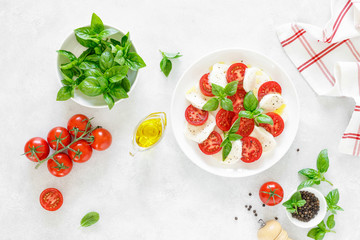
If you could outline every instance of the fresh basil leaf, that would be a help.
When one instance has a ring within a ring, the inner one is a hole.
[[[87,77],[91,76],[95,77],[99,77],[104,75],[99,71],[101,70],[95,69],[87,69],[89,70],[85,70],[84,75]]]
[[[237,87],[239,82],[237,81],[233,81],[229,83],[225,86],[224,90],[225,94],[229,96],[233,96],[237,91]]]
[[[169,59],[175,59],[181,57],[183,56],[179,53],[181,52],[175,53],[171,53],[163,52],[160,50],[161,53],[163,57],[165,57]]]
[[[225,92],[224,88],[216,84],[211,84],[212,86],[212,93],[216,96],[220,96],[224,94]]]
[[[94,49],[95,53],[95,54],[100,55],[104,52],[103,51],[101,47],[96,46]]]
[[[309,168],[305,168],[305,169],[300,170],[298,173],[304,176],[310,178],[308,179],[313,179],[318,176],[318,171],[314,169]]]
[[[82,62],[79,66],[80,69],[84,70],[97,69],[98,67],[98,65],[96,63],[92,62]]]
[[[115,56],[114,61],[120,65],[120,66],[124,65],[125,61],[125,58],[123,56],[123,52],[122,50],[118,50]]]
[[[293,213],[297,212],[298,211],[294,208],[286,208],[288,212]]]
[[[57,52],[61,55],[66,57],[71,61],[73,61],[77,59],[75,55],[69,51],[63,50],[58,50]]]
[[[129,80],[127,80],[129,79],[125,77],[122,81],[121,84],[125,91],[128,92],[129,92],[131,88],[131,84]]]
[[[264,110],[265,109],[259,108],[257,109],[251,113],[255,116],[261,114]]]
[[[207,102],[203,107],[202,109],[208,111],[214,111],[218,108],[219,102],[220,101],[216,98],[211,98],[211,99],[207,101]]]
[[[223,98],[225,99],[221,99],[220,104],[223,109],[229,111],[233,111],[233,104],[231,100],[227,98]]]
[[[70,99],[73,95],[73,87],[71,86],[64,86],[58,91],[56,100],[59,101],[64,101]]]
[[[326,226],[323,220],[322,222],[321,222],[317,225],[319,229],[322,229],[320,230],[324,231],[326,230]]]
[[[248,111],[240,111],[238,115],[239,115],[239,118],[247,118],[252,119],[254,117],[252,112]]]
[[[231,142],[229,142],[223,146],[222,159],[224,162],[231,151],[232,147],[232,146]]]
[[[308,233],[307,235],[310,239],[311,238],[315,239],[316,235],[319,231],[320,229],[316,227],[316,228],[311,229]]]
[[[91,54],[93,55],[88,55],[85,59],[86,61],[95,62],[99,62],[100,58],[101,57],[95,54]]]
[[[167,78],[170,73],[172,69],[172,62],[168,59],[167,58],[163,58],[160,63],[160,68],[163,73]]]
[[[98,38],[99,37],[101,39],[103,39],[115,34],[119,32],[119,31],[113,28],[108,28],[104,30],[99,34]]]
[[[81,54],[78,59],[78,64],[81,64],[89,54],[91,54],[95,51],[91,48],[88,49]]]
[[[117,83],[113,85],[110,90],[111,95],[119,99],[128,98],[128,96],[126,92],[120,83]]]
[[[124,50],[124,56],[127,56],[128,54],[132,43],[129,41],[127,41],[124,46],[123,49],[124,47],[123,52]]]
[[[240,122],[240,118],[238,118],[232,125],[229,131],[229,134],[233,134],[237,132],[239,130]]]
[[[66,86],[70,86],[74,85],[75,82],[72,80],[67,79],[63,79],[62,81],[61,79],[62,84]]]
[[[103,98],[104,96],[104,99],[107,104],[109,109],[112,109],[114,105],[114,100],[112,96],[108,93],[104,93]]]
[[[335,190],[330,191],[325,198],[326,198],[327,202],[331,205],[336,205],[339,201],[340,198],[338,189],[333,189]]]
[[[251,112],[255,110],[256,109],[258,105],[258,101],[256,97],[255,96],[251,90],[250,92],[249,92],[245,95],[244,102],[244,106],[245,110],[251,111]]]
[[[231,143],[229,139],[226,137],[222,142],[220,145],[220,147],[224,147],[226,144]]]
[[[103,88],[97,78],[90,76],[83,80],[79,85],[79,90],[83,93],[88,96],[96,96],[100,95],[103,91]]]
[[[62,69],[60,68],[61,71],[63,76],[64,76],[65,79],[70,80],[73,78],[74,74],[73,70],[71,69]]]
[[[335,210],[334,214],[336,214],[336,211],[344,211],[345,210],[340,207],[341,206],[336,205],[332,205],[331,208],[333,210]]]
[[[319,171],[319,172],[323,173],[327,172],[328,168],[329,168],[329,164],[328,151],[326,148],[319,153],[317,161],[317,168]]]
[[[107,79],[105,77],[101,76],[96,78],[98,81],[103,91],[108,87],[109,83]]]
[[[104,74],[105,77],[109,79],[109,81],[113,83],[118,82],[125,78],[128,72],[129,68],[126,66],[115,66],[107,70]]]
[[[291,201],[294,203],[298,202],[298,201],[302,200],[301,193],[298,191],[294,193],[291,197]]]
[[[300,207],[304,206],[306,204],[306,200],[300,200],[297,202],[297,206]]]
[[[287,201],[282,204],[284,207],[288,208],[292,208],[293,207],[292,204],[292,200],[291,199]]]
[[[90,212],[88,213],[82,218],[80,223],[82,227],[88,227],[94,224],[99,221],[99,217],[100,218],[98,213],[96,212]]]
[[[255,120],[259,123],[261,123],[273,125],[274,124],[272,118],[269,116],[265,114],[261,114],[257,116],[256,115]]]
[[[94,13],[92,15],[91,24],[91,28],[92,32],[97,33],[98,33],[98,34],[104,30],[104,25],[101,19]]]
[[[302,181],[298,187],[297,190],[299,190],[306,187],[310,187],[314,185],[315,183],[314,184],[314,179],[307,179],[309,180]]]
[[[131,52],[129,53],[128,54],[125,63],[131,70],[136,71],[140,69],[141,68],[145,67],[146,65],[142,58],[135,52]]]
[[[242,139],[242,136],[241,135],[232,133],[233,134],[229,134],[228,139],[231,141],[236,141]]]
[[[111,37],[110,41],[112,44],[116,46],[117,45],[119,45],[120,47],[121,43],[121,42],[115,39],[112,39]]]
[[[78,77],[75,81],[75,85],[77,86],[86,78],[85,75],[82,75]]]
[[[77,65],[78,63],[77,59],[76,61],[75,59],[74,61],[64,64],[61,65],[60,68],[65,70],[70,69]]]
[[[114,60],[114,58],[112,54],[109,50],[107,50],[103,52],[100,57],[100,62],[99,60],[101,70],[105,71],[113,66]]]
[[[99,43],[100,42],[96,37],[93,32],[92,32],[90,27],[83,27],[74,30],[77,41],[82,45],[86,47],[92,48],[96,47]]]
[[[315,240],[322,240],[325,236],[326,232],[320,231],[316,234]]]
[[[120,41],[118,45],[120,45],[124,47],[127,42],[129,41],[129,32],[126,32],[128,33],[121,38],[121,44]]]
[[[329,229],[331,229],[335,227],[335,224],[334,215],[330,215],[327,220],[327,225]]]

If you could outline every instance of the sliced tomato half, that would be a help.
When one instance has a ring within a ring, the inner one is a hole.
[[[47,188],[49,189],[45,189],[40,195],[40,203],[43,208],[49,211],[55,211],[57,210],[62,206],[63,202],[63,197],[61,193],[58,189],[54,188]]]
[[[254,119],[245,118],[241,118],[240,121],[239,129],[236,133],[242,136],[242,137],[246,137],[250,135],[254,129],[255,125],[255,123]],[[233,118],[232,123],[233,124],[238,118],[238,116],[237,115]]]
[[[281,94],[282,92],[281,86],[276,82],[274,81],[269,81],[264,83],[259,87],[258,96],[258,101],[262,101],[260,100],[266,95],[270,93],[277,93]]]
[[[209,96],[210,97],[214,96],[212,92],[212,87],[210,83],[208,78],[209,74],[210,73],[205,73],[207,74],[204,74],[201,78],[199,82],[199,86],[201,91],[205,96]]]
[[[212,155],[217,153],[223,148],[220,146],[222,142],[222,138],[220,134],[218,132],[214,131],[213,131],[205,141],[199,144],[199,147],[202,152],[207,155]]]
[[[237,93],[232,96],[228,96],[228,97],[233,103],[233,109],[236,114],[237,114],[241,111],[245,110],[244,106],[243,104],[246,93],[246,92],[243,88],[238,86]]]
[[[228,68],[226,76],[227,82],[238,81],[239,81],[239,85],[242,87],[243,86],[243,82],[245,73],[245,71],[247,67],[245,64],[241,63],[234,63]]]
[[[259,159],[261,157],[262,153],[262,146],[258,139],[251,137],[244,137],[246,138],[242,138],[242,156],[241,160],[246,163],[250,163],[255,161]]]
[[[204,124],[207,121],[209,113],[207,111],[200,109],[197,108],[192,105],[189,105],[186,110],[185,113],[185,117],[188,123],[192,125],[197,126]]]
[[[261,123],[258,125],[264,128],[264,129],[270,133],[275,137],[279,136],[283,131],[284,129],[284,122],[281,116],[276,113],[272,112],[267,113],[265,114],[271,117],[273,121],[273,125]]]
[[[232,124],[232,121],[235,115],[235,113],[231,111],[227,111],[223,109],[220,109],[217,114],[216,117],[216,125],[223,131],[227,131],[231,128]]]

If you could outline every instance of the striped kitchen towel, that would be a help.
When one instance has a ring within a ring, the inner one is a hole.
[[[327,24],[324,29],[312,25],[301,23],[295,23],[282,25],[277,30],[278,37],[285,52],[314,91],[320,95],[331,96],[344,96],[354,98],[356,105],[352,117],[340,142],[339,148],[340,152],[357,156],[360,155],[360,0],[331,0],[332,12],[332,18]]]

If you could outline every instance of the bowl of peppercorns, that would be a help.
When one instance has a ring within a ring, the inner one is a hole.
[[[286,209],[286,214],[290,221],[295,225],[302,228],[311,228],[319,224],[325,217],[327,209],[326,201],[322,193],[315,189],[310,187],[307,187],[293,192],[289,200],[283,203]]]

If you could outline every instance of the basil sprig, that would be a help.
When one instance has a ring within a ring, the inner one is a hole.
[[[99,213],[95,212],[90,212],[86,214],[81,220],[80,225],[83,227],[88,227],[96,223],[97,221],[98,223],[99,217],[100,219]]]
[[[231,151],[232,147],[232,141],[234,141],[242,139],[242,136],[235,133],[238,131],[240,123],[240,119],[237,119],[233,124],[228,132],[225,133],[224,139],[220,146],[223,148],[222,155],[222,160],[224,161]]]
[[[171,59],[175,59],[183,56],[179,53],[181,52],[175,53],[169,53],[163,52],[160,50],[159,50],[162,55],[162,59],[160,63],[160,68],[161,70],[167,78],[170,73],[172,69],[172,64]]]
[[[232,96],[236,93],[238,84],[238,81],[233,81],[229,83],[224,88],[216,84],[212,84],[212,92],[216,97],[212,98],[206,102],[202,109],[208,111],[215,111],[218,107],[220,102],[220,106],[225,110],[229,111],[233,111],[233,105],[232,101],[226,96]]]
[[[78,57],[68,51],[62,50],[56,51],[61,55],[65,57],[70,61],[61,65],[60,69],[64,79],[61,81],[64,86],[58,91],[57,97],[57,101],[64,101],[74,97],[74,90],[77,88],[84,94],[88,96],[97,96],[102,95],[110,110],[113,107],[116,99],[128,98],[128,93],[130,90],[131,84],[127,77],[128,70],[136,71],[146,66],[142,58],[135,52],[130,52],[131,43],[128,33],[122,37],[121,42],[114,39],[107,39],[112,35],[118,33],[118,30],[111,28],[105,29],[104,25],[100,18],[93,12],[90,27],[83,27],[74,30],[77,41],[82,45],[89,48]]]
[[[286,210],[291,213],[298,213],[298,207],[301,207],[305,205],[306,203],[306,201],[302,199],[301,194],[298,190],[297,192],[296,192],[292,195],[290,199],[282,204],[285,208],[286,206]]]
[[[308,178],[299,184],[298,189],[299,190],[305,187],[309,187],[314,185],[318,185],[323,181],[327,182],[332,186],[334,185],[333,184],[325,178],[324,173],[326,173],[329,167],[329,163],[328,152],[326,148],[319,153],[317,160],[317,170],[310,168],[306,168],[299,171],[298,173]]]
[[[321,240],[325,237],[326,233],[332,232],[333,233],[337,233],[334,231],[330,229],[332,229],[336,226],[335,225],[334,215],[330,215],[327,220],[326,223],[323,221],[317,225],[318,226],[314,228],[309,231],[307,235],[310,238],[317,240]]]
[[[327,203],[327,211],[329,211],[334,214],[338,213],[335,211],[344,211],[341,207],[337,205],[339,201],[340,197],[338,189],[333,189],[335,190],[330,191],[325,198]]]
[[[240,111],[239,113],[239,117],[254,119],[256,124],[263,123],[273,125],[273,121],[271,117],[265,114],[261,114],[264,110],[262,108],[258,108],[259,103],[256,97],[253,93],[252,90],[245,95],[243,104],[245,109],[245,111]]]

